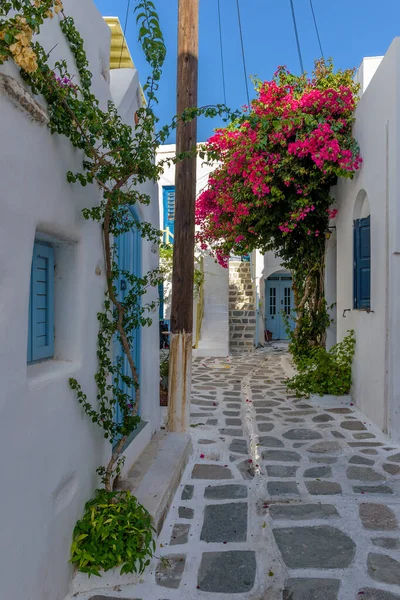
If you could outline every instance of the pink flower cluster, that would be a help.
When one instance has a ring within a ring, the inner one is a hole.
[[[356,99],[351,87],[340,85],[333,89],[318,89],[312,81],[301,82],[279,68],[275,79],[260,86],[257,99],[253,101],[248,114],[235,129],[218,129],[205,146],[219,163],[209,180],[208,188],[198,197],[196,209],[196,223],[200,230],[197,237],[203,248],[212,246],[218,261],[226,267],[229,249],[241,251],[254,246],[254,239],[263,229],[255,225],[261,218],[270,226],[275,223],[276,233],[285,236],[297,230],[296,235],[319,236],[324,234],[324,221],[335,218],[337,210],[326,210],[326,200],[318,201],[318,191],[321,186],[329,186],[334,179],[341,176],[350,176],[360,168],[362,160],[352,135],[352,122]]]

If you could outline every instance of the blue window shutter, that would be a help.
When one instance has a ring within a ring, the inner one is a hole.
[[[174,234],[175,208],[175,186],[167,186],[163,188],[163,202],[164,224],[164,230],[168,227],[171,233]]]
[[[371,306],[371,247],[370,224],[370,217],[356,220],[354,226],[354,284],[355,298],[354,307],[358,309],[369,309]]]
[[[54,353],[54,251],[52,247],[35,241],[32,264],[31,283],[30,314],[29,332],[28,337],[30,341],[30,348],[28,348],[28,361],[31,362],[52,357]]]

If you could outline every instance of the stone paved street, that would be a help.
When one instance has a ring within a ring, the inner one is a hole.
[[[148,600],[220,600],[234,597],[255,600],[400,600],[400,448],[396,448],[352,406],[339,402],[313,401],[289,398],[285,386],[280,352],[263,350],[225,360],[205,359],[195,361],[192,412],[193,456],[186,470],[160,537],[159,555],[169,558],[168,567],[155,563],[139,585],[118,587],[118,593],[109,588],[105,594],[121,598]]]

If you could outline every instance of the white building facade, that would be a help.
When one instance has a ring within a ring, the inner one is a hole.
[[[67,592],[72,573],[69,562],[72,533],[76,521],[82,516],[85,503],[100,485],[95,469],[108,461],[112,446],[84,413],[68,383],[69,378],[77,378],[90,402],[96,399],[95,373],[97,368],[97,313],[102,310],[106,283],[101,225],[82,219],[82,208],[97,206],[101,191],[94,185],[85,187],[67,182],[66,171],[80,172],[83,157],[66,139],[50,134],[50,130],[22,108],[0,87],[0,317],[0,471],[3,482],[1,509],[4,517],[0,526],[1,583],[2,595],[9,600],[61,600]],[[93,79],[92,89],[104,109],[110,99],[114,100],[124,121],[132,125],[141,97],[137,71],[131,68],[110,72],[110,30],[91,0],[64,0],[65,12],[74,18],[76,26],[83,37]],[[148,423],[127,449],[127,469],[160,424],[159,379],[153,375],[159,367],[158,346],[159,332],[156,312],[153,325],[141,331],[140,356],[142,398],[141,417]],[[76,72],[74,61],[59,27],[57,17],[43,26],[40,41],[44,48],[52,49],[51,60],[67,59],[72,73]],[[35,296],[35,307],[46,312],[45,320],[32,329],[32,284],[36,270],[45,276],[36,282],[43,287],[44,306]],[[157,186],[149,184],[143,187],[156,201],[137,208],[137,217],[158,226]],[[151,252],[150,245],[141,239],[140,269],[143,273],[158,267],[158,253]],[[0,74],[8,76],[18,86],[23,84],[16,66],[11,61],[0,67]],[[45,336],[39,345],[30,335],[40,336],[39,326]],[[157,290],[150,290],[146,300],[157,299]],[[43,100],[30,98],[33,107],[37,101],[45,111]]]
[[[400,293],[400,174],[399,166],[400,130],[400,39],[396,37],[385,56],[364,59],[357,76],[361,86],[361,96],[355,115],[354,135],[360,146],[363,163],[359,172],[353,180],[341,180],[334,190],[338,211],[336,230],[328,244],[327,261],[327,304],[336,303],[334,321],[329,338],[331,344],[344,338],[348,330],[354,330],[356,337],[356,351],[353,368],[353,400],[366,416],[396,441],[400,440],[400,312],[398,300]]]

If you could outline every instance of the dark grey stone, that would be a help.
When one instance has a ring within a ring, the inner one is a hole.
[[[208,406],[206,407],[218,406],[218,403],[214,401],[208,400],[200,400],[198,399],[194,400],[192,399],[191,403],[192,405],[201,406]]]
[[[389,459],[386,459],[393,462],[397,462],[400,463],[400,453],[393,455],[387,458]]]
[[[339,432],[335,430],[333,431],[331,431],[331,435],[336,438],[339,439],[345,439],[345,436]]]
[[[305,403],[298,403],[297,406],[297,408],[306,409],[312,409],[313,407],[312,405]]]
[[[357,433],[353,434],[354,439],[361,440],[366,439],[370,439],[375,438],[377,437],[373,434],[368,432],[366,433]]]
[[[368,493],[375,494],[393,494],[393,490],[390,487],[382,485],[372,486],[365,486],[360,485],[356,486],[353,486],[353,492],[356,493],[360,493],[364,494]]]
[[[292,569],[313,568],[345,568],[350,565],[355,555],[356,545],[350,537],[338,529],[328,526],[311,526],[307,527],[301,527],[274,529],[273,532],[275,539],[284,561],[287,566]]]
[[[190,413],[190,417],[198,419],[198,418],[211,417],[213,416],[213,413],[211,412],[206,412],[204,413]]]
[[[298,418],[294,417],[296,418],[287,418],[285,419],[285,423],[304,423],[305,421],[304,419]]]
[[[300,417],[310,415],[317,414],[317,411],[313,410],[295,410],[297,411],[292,411],[291,416],[296,417]]]
[[[306,481],[305,483],[309,493],[312,495],[334,495],[341,494],[342,490],[340,484],[330,481]]]
[[[374,482],[379,481],[383,481],[387,478],[385,476],[375,471],[370,467],[354,466],[350,466],[352,467],[348,467],[346,474],[349,480],[353,480]]]
[[[236,403],[227,403],[226,406],[229,409],[234,409],[239,410],[241,407],[241,405]]]
[[[194,510],[192,508],[186,507],[179,507],[178,512],[180,518],[189,519],[193,519],[194,514]]]
[[[304,446],[308,444],[308,442],[296,442],[292,444],[294,449],[303,447]]]
[[[271,436],[261,436],[259,439],[259,445],[262,447],[273,448],[277,448],[284,447],[284,443],[279,439]]]
[[[188,538],[189,532],[191,525],[189,524],[175,524],[173,528],[170,543],[171,546],[176,545],[182,545],[188,543]]]
[[[194,490],[194,486],[192,485],[185,485],[185,486],[182,492],[181,499],[182,500],[191,500],[193,496]]]
[[[243,478],[243,479],[248,480],[252,479],[255,475],[256,471],[254,464],[248,460],[240,462],[236,465],[241,474]]]
[[[236,417],[240,416],[240,411],[231,411],[227,410],[229,411],[223,411],[223,415],[231,417]]]
[[[268,407],[269,408],[279,406],[279,402],[277,402],[273,400],[257,400],[253,401],[254,408],[264,408]]]
[[[303,476],[307,478],[323,478],[330,477],[332,476],[332,472],[331,467],[325,466],[321,466],[317,467],[313,467],[308,469],[304,472]]]
[[[371,578],[377,581],[382,582],[387,584],[400,585],[400,562],[387,555],[375,553],[370,553],[368,556],[368,572]]]
[[[348,442],[348,445],[351,447],[370,448],[378,447],[379,446],[383,446],[383,443],[377,442]]]
[[[254,586],[256,571],[256,561],[255,552],[249,551],[232,551],[228,552],[217,552],[203,553],[198,576],[198,586],[201,591],[224,594],[243,594],[250,591]]]
[[[218,424],[218,419],[209,419],[206,421],[206,425],[215,426]]]
[[[349,414],[354,412],[354,411],[348,408],[342,407],[344,408],[335,408],[327,409],[327,412],[335,414]]]
[[[362,503],[359,507],[359,514],[364,528],[371,530],[396,530],[398,526],[396,517],[393,511],[388,507],[382,504],[366,503]]]
[[[400,596],[391,593],[386,591],[377,589],[369,588],[364,588],[358,593],[357,600],[359,598],[363,600],[400,600]],[[359,594],[362,592],[362,595]]]
[[[400,466],[395,465],[393,464],[385,463],[383,466],[383,470],[391,475],[395,476],[400,474]]]
[[[317,504],[280,505],[272,505],[269,509],[272,519],[276,520],[280,519],[301,520],[322,519],[332,517],[338,517],[339,515],[335,506],[328,504],[323,504],[319,503]]]
[[[396,538],[380,537],[378,538],[373,538],[372,541],[373,545],[379,547],[389,550],[400,550],[400,539]]]
[[[300,462],[301,458],[297,452],[284,450],[268,450],[262,452],[262,458],[267,461],[284,462]]]
[[[201,439],[199,441],[198,439],[198,444],[203,445],[215,444],[216,443],[215,440]]]
[[[240,499],[247,498],[248,494],[248,489],[245,485],[231,484],[226,485],[216,486],[210,486],[205,489],[204,496],[205,498],[215,500]]]
[[[340,580],[334,579],[325,579],[321,578],[315,579],[302,579],[291,579],[286,582],[282,600],[337,600],[338,596],[338,592],[340,585]]]
[[[316,431],[307,429],[293,429],[283,434],[283,437],[290,440],[312,440],[321,439],[322,435]]]
[[[298,487],[296,481],[271,481],[267,483],[267,488],[268,492],[271,496],[292,495],[299,495]]]
[[[193,469],[191,477],[194,479],[218,480],[225,479],[232,479],[233,476],[229,468],[218,465],[200,464],[196,464]]]
[[[234,453],[244,454],[248,454],[248,450],[247,441],[243,439],[233,439],[229,447],[229,450]]]
[[[377,455],[378,453],[378,451],[374,449],[366,448],[368,449],[361,449],[360,452],[364,454],[373,455]]]
[[[327,453],[336,453],[342,451],[342,447],[338,442],[332,441],[324,441],[322,442],[318,442],[312,445],[312,446],[306,450],[311,453],[318,453],[322,454]]]
[[[264,414],[269,414],[273,412],[273,410],[272,409],[264,408],[260,408],[255,410],[257,415]]]
[[[273,421],[273,418],[265,416],[266,415],[256,415],[256,421],[258,422],[262,421],[263,422],[269,422]]]
[[[239,503],[233,503],[210,505],[205,506],[204,521],[200,539],[206,542],[242,542],[246,541],[247,533],[247,514],[248,510],[247,503],[241,502]]]
[[[299,467],[297,466],[272,465],[267,465],[266,467],[267,473],[269,477],[276,477],[280,478],[285,477],[295,477],[297,471]]]
[[[219,429],[220,436],[221,435],[223,435],[235,437],[241,437],[243,436],[243,432],[242,429],[236,429],[222,428],[224,429]]]
[[[243,424],[241,419],[239,418],[227,418],[226,421],[226,426],[230,426],[237,427],[235,426],[241,427]]]
[[[374,465],[375,461],[370,459],[365,458],[360,456],[354,456],[349,460],[349,464],[355,464],[366,465],[370,466]]]
[[[156,571],[156,582],[159,586],[171,589],[178,589],[181,581],[185,566],[186,559],[186,555],[177,555],[173,554],[162,557],[164,560],[159,562]]]
[[[334,419],[331,415],[324,413],[323,413],[312,418],[312,421],[316,423],[326,423],[334,420]]]
[[[273,430],[274,428],[274,424],[272,423],[259,423],[258,426],[258,430],[261,432],[269,432]]]
[[[343,429],[353,431],[361,431],[366,430],[366,428],[361,421],[354,420],[350,420],[348,421],[344,421],[340,424]]]
[[[310,461],[315,463],[322,464],[333,464],[337,462],[337,458],[335,457],[321,456],[317,456],[319,457],[310,457]]]

